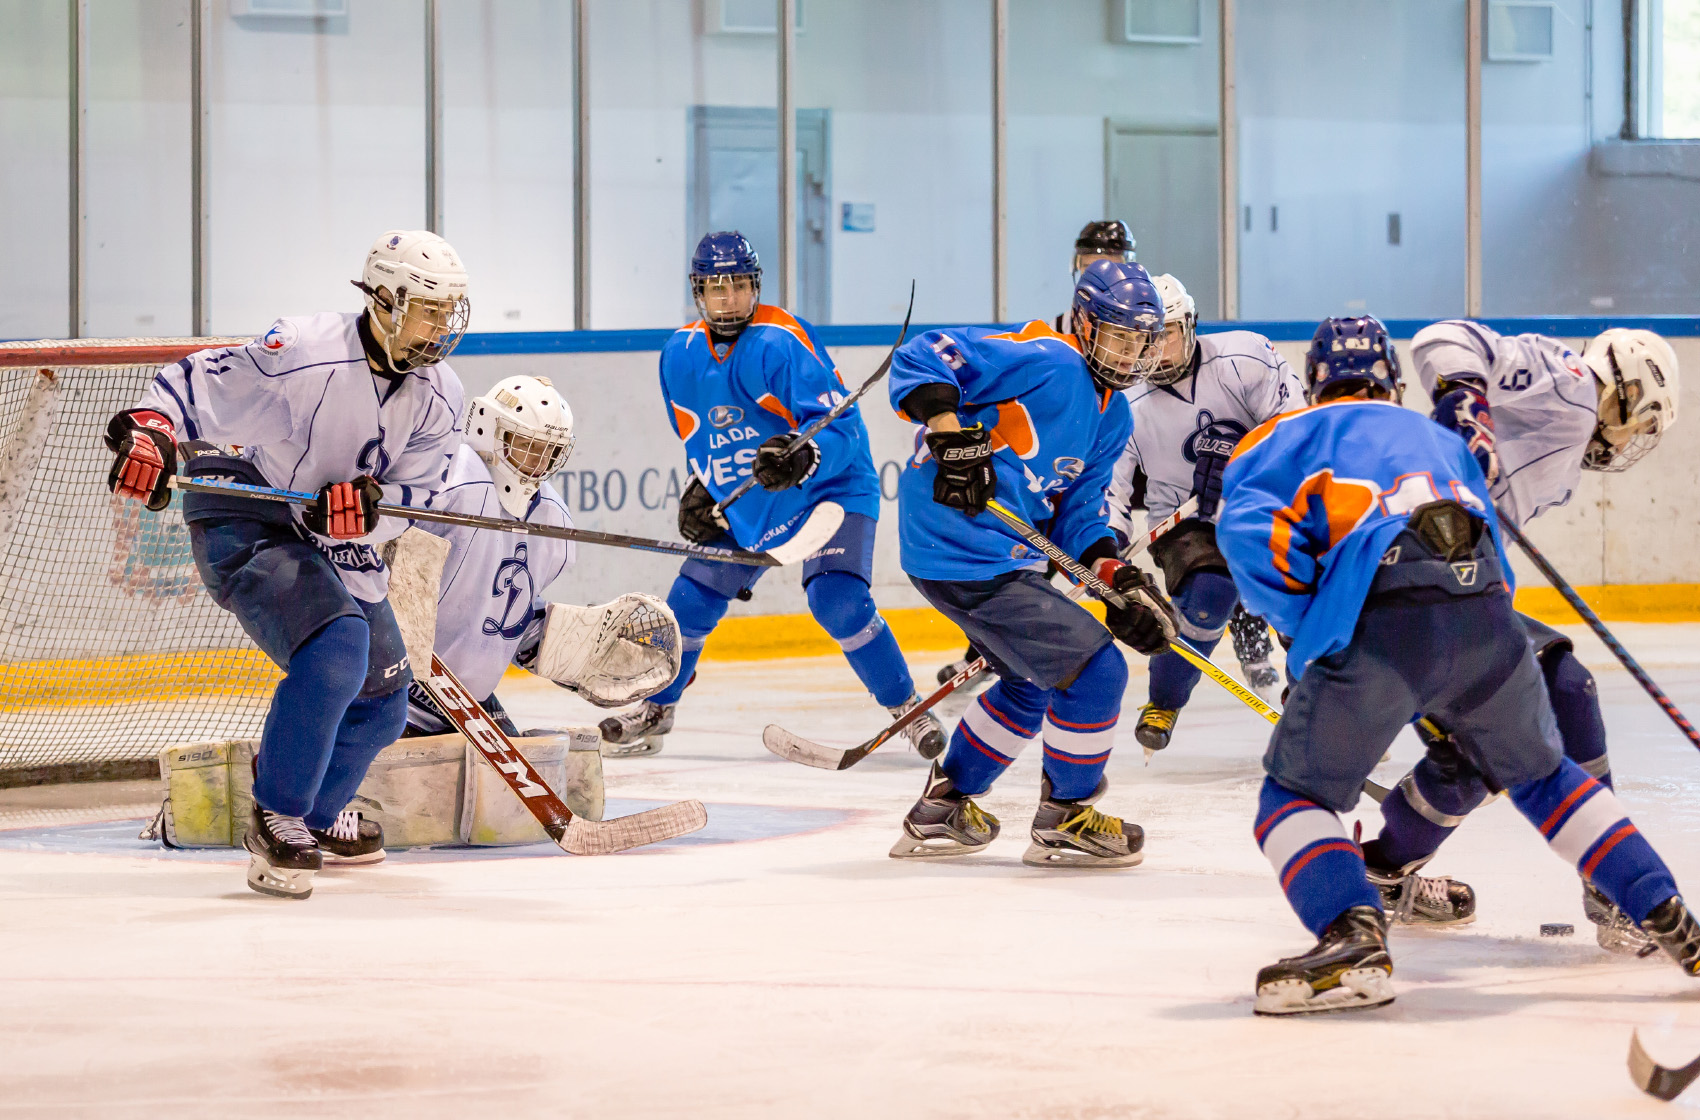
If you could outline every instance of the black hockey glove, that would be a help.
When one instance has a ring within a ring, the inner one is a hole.
[[[933,496],[935,502],[974,516],[984,511],[996,492],[996,478],[992,460],[991,433],[981,425],[955,432],[931,431],[924,438],[937,467]]]
[[[1205,435],[1199,438],[1196,456],[1192,489],[1191,494],[1198,499],[1198,516],[1208,519],[1215,515],[1221,498],[1223,475],[1233,448],[1232,443]]]
[[[698,544],[709,544],[730,528],[723,516],[714,513],[716,500],[699,478],[693,476],[680,499],[678,522],[680,532],[688,541]]]
[[[319,490],[317,503],[302,510],[303,522],[309,530],[317,534],[339,540],[350,540],[365,536],[373,531],[380,518],[376,507],[383,497],[382,486],[370,476],[362,475],[351,481],[327,484]]]
[[[796,432],[772,436],[758,447],[753,467],[755,480],[767,491],[779,491],[798,486],[812,476],[820,462],[820,451],[812,440],[799,444]]]
[[[108,476],[109,490],[121,496],[145,501],[147,509],[155,511],[162,510],[170,503],[170,481],[176,470],[176,455],[173,424],[164,414],[151,409],[132,409],[117,414],[109,422],[104,437],[105,446],[117,455]]]
[[[1106,626],[1115,637],[1140,653],[1148,656],[1163,652],[1176,631],[1176,616],[1173,607],[1157,588],[1156,583],[1149,574],[1131,565],[1116,561],[1104,561],[1099,563],[1097,574],[1104,580],[1128,601],[1128,607],[1106,606]]]

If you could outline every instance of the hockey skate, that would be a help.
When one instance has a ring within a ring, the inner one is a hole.
[[[1596,926],[1596,940],[1600,947],[1614,953],[1643,956],[1656,951],[1657,946],[1644,930],[1637,926],[1630,917],[1617,907],[1593,884],[1583,879],[1583,904],[1585,916]]]
[[[1177,710],[1163,709],[1149,702],[1141,707],[1134,736],[1144,749],[1147,762],[1155,752],[1165,749],[1169,742],[1179,714]]]
[[[923,794],[904,819],[903,834],[888,854],[893,858],[935,858],[959,856],[983,849],[999,834],[1000,826],[997,818],[985,812],[968,796],[957,791],[938,763],[934,761]]]
[[[604,742],[600,753],[607,758],[629,758],[651,756],[661,753],[664,736],[672,730],[677,705],[659,705],[646,700],[631,710],[603,720],[599,726]]]
[[[967,668],[971,662],[965,658],[950,663],[940,668],[936,675],[937,684],[942,685]],[[956,691],[967,693],[979,688],[991,675],[989,668],[981,670],[966,680]]]
[[[1700,976],[1700,927],[1680,896],[1674,896],[1652,910],[1642,922],[1641,927],[1659,947],[1675,960],[1686,974]]]
[[[946,738],[941,723],[932,710],[927,710],[904,728],[903,734],[913,748],[922,758],[930,761],[942,754],[946,745]],[[901,704],[887,709],[894,718],[899,718],[921,702],[918,694],[912,694],[908,700]]]
[[[1427,860],[1418,860],[1401,868],[1391,869],[1380,866],[1378,841],[1372,840],[1362,845],[1368,880],[1380,893],[1388,921],[1406,925],[1449,926],[1468,924],[1474,922],[1476,907],[1474,891],[1469,885],[1447,877],[1425,877],[1416,873]]]
[[[1325,929],[1314,949],[1301,956],[1283,959],[1259,971],[1254,1012],[1260,1015],[1307,1014],[1374,1007],[1389,1003],[1396,997],[1391,985],[1392,964],[1386,945],[1383,913],[1368,905],[1349,908]]]
[[[249,829],[244,837],[244,847],[252,854],[246,882],[256,892],[281,898],[306,899],[312,894],[312,875],[323,867],[322,855],[312,835],[300,818],[273,813],[254,805]]]
[[[382,827],[376,822],[366,820],[359,811],[343,810],[329,830],[308,829],[320,850],[323,864],[369,864],[384,861],[385,855]]]
[[[1250,614],[1242,604],[1236,606],[1228,624],[1237,658],[1251,688],[1268,703],[1276,703],[1280,693],[1280,674],[1271,664],[1272,646],[1268,624],[1261,618]]]
[[[1031,844],[1022,857],[1022,862],[1032,866],[1114,868],[1132,867],[1142,861],[1143,831],[1140,826],[1103,813],[1091,807],[1107,788],[1107,781],[1100,780],[1098,787],[1088,796],[1075,801],[1053,798],[1049,777],[1042,777],[1040,804],[1031,829]]]

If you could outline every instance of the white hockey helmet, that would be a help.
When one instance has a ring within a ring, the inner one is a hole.
[[[1583,457],[1584,469],[1610,472],[1623,471],[1648,453],[1677,421],[1680,382],[1676,354],[1667,341],[1649,330],[1612,328],[1595,337],[1585,346],[1582,359],[1600,384],[1598,424]]]
[[[381,236],[367,253],[361,280],[354,282],[366,297],[370,328],[383,350],[392,373],[399,374],[446,359],[455,348],[468,327],[467,274],[457,253],[442,237],[427,231],[390,230]]]
[[[523,519],[542,481],[561,469],[574,447],[573,413],[561,395],[545,377],[513,376],[502,379],[487,395],[474,398],[469,404],[464,426],[465,441],[488,464],[502,507],[512,516]]]
[[[1145,376],[1145,380],[1157,386],[1176,383],[1189,373],[1196,344],[1195,330],[1197,318],[1195,302],[1179,280],[1171,274],[1160,274],[1151,279],[1162,301],[1164,332],[1161,355],[1156,368]]]

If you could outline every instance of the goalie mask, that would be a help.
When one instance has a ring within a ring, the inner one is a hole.
[[[1584,469],[1606,472],[1624,471],[1650,451],[1677,419],[1679,376],[1676,356],[1669,343],[1656,333],[1645,330],[1616,328],[1607,330],[1588,343],[1581,358],[1600,384],[1598,421],[1583,458]]]
[[[1161,274],[1151,280],[1162,302],[1164,331],[1156,367],[1144,379],[1154,385],[1168,385],[1180,381],[1191,372],[1196,345],[1196,324],[1197,318],[1195,302],[1178,279],[1168,274]]]
[[[463,432],[466,442],[489,467],[501,505],[511,516],[524,519],[542,482],[562,469],[574,446],[573,413],[560,394],[546,378],[519,376],[502,379],[487,395],[474,398],[469,404]]]
[[[442,361],[456,348],[470,321],[466,271],[454,249],[438,235],[424,231],[390,231],[381,236],[367,255],[361,280],[352,282],[365,294],[369,327],[390,374],[397,375]]]

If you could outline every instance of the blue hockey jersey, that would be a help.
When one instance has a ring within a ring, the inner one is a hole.
[[[1418,413],[1389,402],[1343,400],[1276,416],[1244,436],[1226,469],[1216,539],[1247,609],[1295,640],[1287,659],[1296,680],[1314,660],[1348,646],[1383,553],[1417,506],[1444,499],[1455,499],[1485,517],[1509,583],[1511,574],[1484,476],[1461,438]]]
[[[660,385],[673,429],[685,445],[690,471],[721,501],[750,475],[757,448],[772,436],[799,429],[826,412],[845,395],[841,377],[810,325],[775,306],[762,305],[733,345],[719,354],[701,320],[677,331],[664,346],[660,359]],[[745,549],[768,549],[784,542],[817,504],[830,499],[850,513],[878,517],[879,487],[867,432],[856,406],[814,437],[821,456],[814,474],[799,487],[771,493],[758,486],[725,510],[733,537]]]
[[[890,373],[890,395],[896,408],[911,391],[928,382],[955,385],[961,397],[957,415],[963,426],[982,425],[991,430],[998,499],[1075,557],[1097,540],[1110,537],[1106,493],[1115,464],[1133,428],[1126,396],[1097,387],[1074,339],[1035,319],[1017,331],[971,327],[926,332],[897,349]],[[1045,562],[1014,531],[987,512],[974,517],[933,501],[933,482],[937,469],[920,437],[915,455],[906,463],[899,485],[902,568],[911,575],[933,580],[981,580]],[[920,424],[927,418],[904,417]]]

